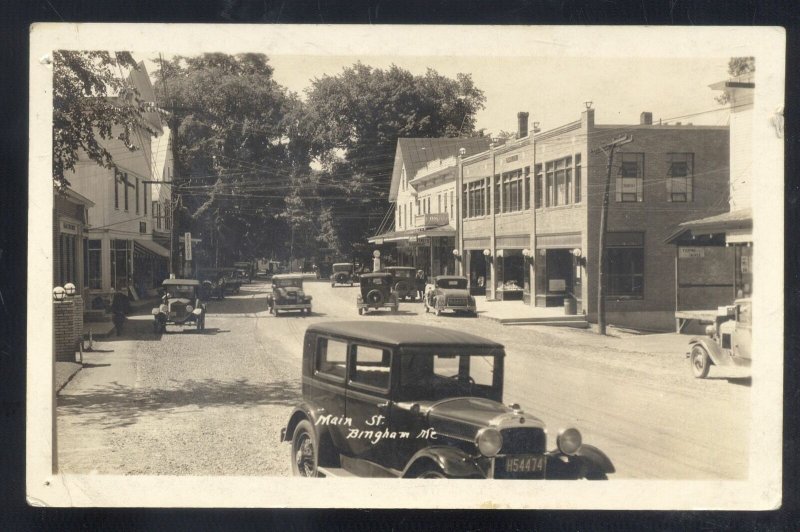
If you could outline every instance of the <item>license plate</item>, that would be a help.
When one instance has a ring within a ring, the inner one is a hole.
[[[510,473],[540,473],[545,471],[545,465],[546,461],[544,455],[522,455],[514,457],[508,456],[505,459],[505,472]]]

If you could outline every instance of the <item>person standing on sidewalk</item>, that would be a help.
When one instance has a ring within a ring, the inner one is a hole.
[[[116,332],[116,336],[120,336],[122,332],[123,326],[126,320],[126,313],[130,305],[127,295],[118,290],[113,294],[111,303],[112,319]]]
[[[427,281],[427,277],[424,271],[420,269],[416,272],[415,281],[416,289],[418,293],[418,296],[421,302],[423,300],[425,288]]]

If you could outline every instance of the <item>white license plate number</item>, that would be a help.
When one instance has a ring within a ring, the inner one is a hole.
[[[522,456],[510,457],[506,457],[505,462],[505,471],[508,473],[537,473],[544,472],[545,468],[545,457],[542,455],[520,455]]]

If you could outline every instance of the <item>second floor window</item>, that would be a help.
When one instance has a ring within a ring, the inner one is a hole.
[[[692,202],[693,174],[693,153],[669,153],[667,156],[667,177],[666,181],[667,189],[667,201],[672,202]]]
[[[644,153],[626,153],[624,152],[619,154],[620,160],[620,164],[616,181],[615,194],[617,202],[639,202],[643,201],[644,158]]]
[[[129,192],[130,184],[128,180],[128,176],[127,173],[123,173],[124,193],[124,210],[127,211],[129,210]]]
[[[543,184],[544,184],[541,164],[537,164],[534,168],[534,189],[534,207],[538,209],[539,208],[543,207]]]
[[[136,178],[135,181],[135,210],[136,214],[139,214],[140,210],[140,200],[139,202],[140,194],[140,182],[138,178]]]
[[[119,201],[120,183],[124,186],[124,182],[122,180],[122,173],[115,169],[114,176],[114,203],[115,209],[119,209]]]
[[[513,212],[523,210],[523,194],[524,196],[523,185],[524,182],[521,170],[514,171],[502,174],[502,185],[501,212]]]

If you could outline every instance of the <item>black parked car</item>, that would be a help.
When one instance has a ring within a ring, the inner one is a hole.
[[[372,309],[388,308],[394,313],[398,312],[399,306],[397,294],[393,292],[393,277],[390,273],[378,272],[362,274],[359,279],[360,293],[357,297],[357,307],[360,316]]]
[[[329,322],[310,326],[306,331],[302,364],[303,402],[295,408],[281,435],[282,441],[291,441],[291,463],[294,475],[307,477],[349,475],[371,477],[430,478],[562,479],[606,479],[615,469],[608,457],[597,448],[583,443],[581,434],[575,427],[562,430],[550,444],[543,421],[516,405],[503,405],[504,346],[467,333],[434,327],[383,322]]]
[[[417,295],[415,274],[416,276],[416,269],[412,267],[396,266],[385,267],[384,271],[393,275],[394,279],[393,290],[397,295],[400,300],[408,299],[415,302]]]
[[[334,263],[332,266],[332,272],[330,276],[331,286],[333,288],[336,284],[353,286],[354,280],[354,268],[352,263]]]

